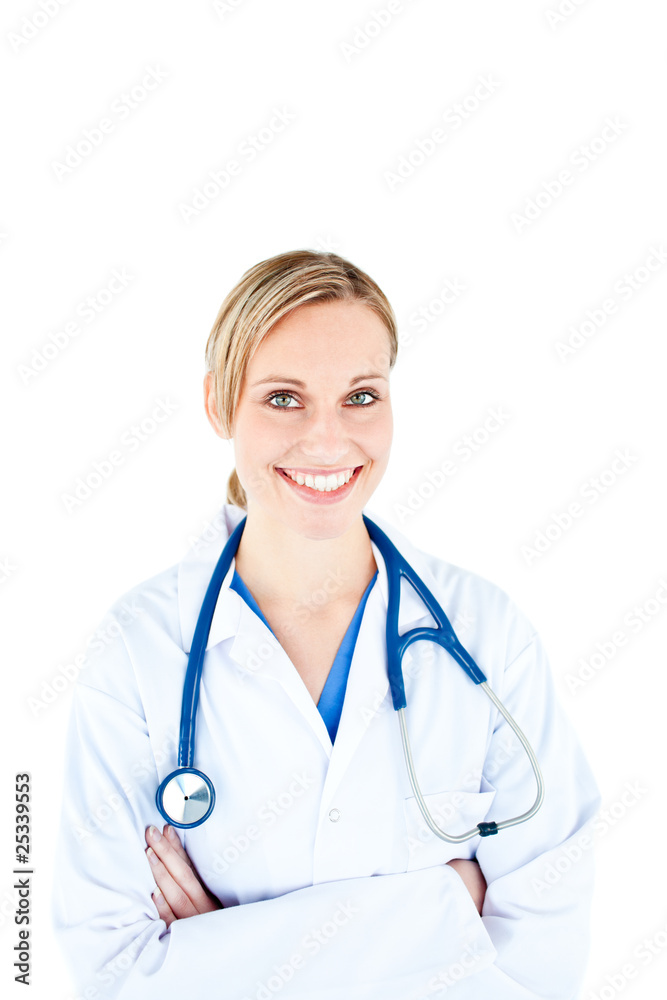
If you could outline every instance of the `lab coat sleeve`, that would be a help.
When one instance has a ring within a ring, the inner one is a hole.
[[[347,879],[300,888],[281,896],[178,920],[167,929],[150,900],[154,885],[145,853],[145,827],[163,824],[154,803],[158,771],[149,767],[153,752],[138,690],[119,697],[132,669],[118,658],[121,644],[114,644],[115,652],[107,657],[111,680],[104,690],[94,686],[101,678],[90,672],[75,685],[67,740],[65,793],[58,837],[53,905],[55,930],[81,997],[127,1000],[167,1000],[171,998],[215,996],[231,1000],[269,1000],[277,990],[285,1000],[410,1000],[422,996],[429,980],[466,955],[466,975],[492,962],[496,952],[464,884],[450,866],[379,876]]]
[[[476,855],[488,884],[481,918],[498,953],[493,965],[453,988],[451,1000],[475,1000],[486,995],[498,1000],[572,1000],[578,996],[588,959],[590,911],[593,883],[593,821],[600,802],[598,788],[574,731],[558,701],[550,669],[540,638],[533,632],[532,638],[505,669],[498,695],[526,735],[535,752],[543,774],[545,794],[541,810],[524,823],[481,840]],[[527,756],[506,722],[499,714],[486,759],[481,791],[497,791],[487,820],[514,817],[531,808],[537,788]]]

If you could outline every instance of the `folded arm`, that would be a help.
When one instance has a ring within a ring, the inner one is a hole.
[[[156,886],[145,853],[146,824],[162,825],[154,801],[157,773],[128,788],[125,776],[133,763],[151,755],[146,722],[138,712],[93,687],[76,684],[67,747],[67,780],[57,851],[54,914],[56,931],[81,991],[94,987],[100,996],[125,1000],[163,1000],[213,992],[233,1000],[256,997],[273,977],[282,977],[281,993],[285,1000],[329,1000],[337,996],[399,1000],[421,995],[429,978],[464,955],[472,958],[467,974],[493,961],[495,951],[464,882],[450,865],[407,873],[340,880],[300,888],[275,898],[202,912],[169,923],[161,918],[150,895]],[[116,806],[97,827],[84,835],[100,801],[115,795]],[[115,738],[111,747],[100,734],[108,731],[111,717]]]
[[[182,844],[176,829],[166,823],[161,831],[152,825],[146,829],[147,855],[156,887],[152,895],[158,913],[168,928],[175,919],[183,919],[222,908],[221,902],[207,890]],[[481,915],[483,906],[486,884],[477,860],[455,859],[447,863],[457,872]]]

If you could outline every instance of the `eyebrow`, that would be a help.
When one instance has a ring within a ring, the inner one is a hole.
[[[294,385],[300,388],[306,388],[306,383],[297,379],[272,374],[253,383],[253,387],[266,383],[277,382]],[[381,379],[388,382],[385,376],[377,372],[369,372],[355,377],[351,379],[349,385],[352,386],[359,382],[365,381],[371,379]]]

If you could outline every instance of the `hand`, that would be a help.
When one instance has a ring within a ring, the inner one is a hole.
[[[151,895],[160,916],[168,927],[175,920],[220,909],[222,905],[201,883],[175,829],[168,825],[164,825],[164,836],[153,826],[146,829],[146,840],[149,845],[146,852],[157,887],[157,891]]]
[[[487,884],[476,859],[453,859],[447,863],[451,865],[461,878],[469,892],[481,916]]]

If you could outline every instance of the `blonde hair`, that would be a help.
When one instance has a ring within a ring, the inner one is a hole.
[[[244,273],[238,283],[225,297],[208,338],[205,355],[207,371],[213,374],[216,405],[220,421],[226,434],[231,433],[247,366],[254,353],[275,324],[289,312],[306,303],[357,300],[372,309],[386,325],[389,341],[388,357],[390,370],[395,363],[398,347],[396,320],[391,305],[377,284],[364,272],[345,259],[333,253],[307,250],[297,250],[280,254],[257,264]],[[247,510],[246,495],[234,468],[227,485],[227,502]]]

